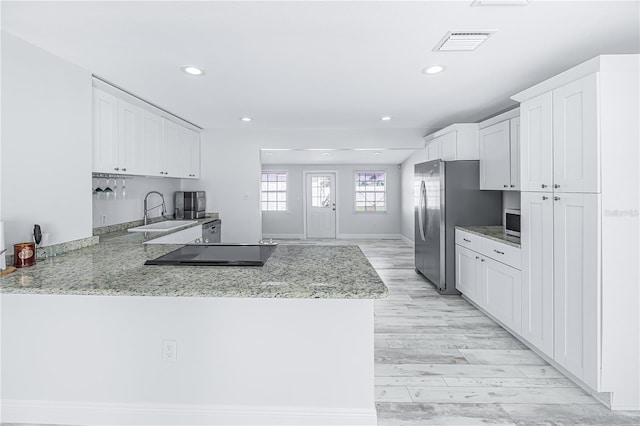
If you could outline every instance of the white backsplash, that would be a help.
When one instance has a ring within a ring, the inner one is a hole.
[[[93,228],[143,219],[143,201],[146,194],[150,191],[157,191],[163,194],[165,198],[168,216],[172,216],[174,209],[174,191],[180,191],[180,179],[144,177],[135,177],[126,179],[126,196],[124,200],[121,195],[122,179],[117,180],[118,191],[116,199],[99,199],[94,196],[93,201]],[[149,197],[149,206],[153,207],[161,203],[160,197],[154,194]],[[150,211],[150,217],[160,216],[160,207]],[[96,187],[96,179],[93,179],[93,187]],[[105,180],[101,179],[101,185],[105,186]],[[111,187],[114,180],[110,180]]]

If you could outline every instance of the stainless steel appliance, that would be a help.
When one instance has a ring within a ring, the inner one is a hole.
[[[479,191],[479,162],[474,160],[445,162],[437,160],[415,165],[415,262],[416,270],[434,284],[437,290],[443,294],[460,294],[455,288],[455,225],[500,225],[502,217],[502,195],[500,191]]]
[[[519,237],[521,236],[521,211],[518,209],[504,209],[504,218],[503,222],[504,226],[505,234],[514,236]]]
[[[176,219],[199,219],[205,217],[206,203],[206,193],[203,191],[175,191],[174,210],[174,215]]]
[[[209,222],[204,223],[202,226],[202,243],[221,243],[221,219],[216,219]]]

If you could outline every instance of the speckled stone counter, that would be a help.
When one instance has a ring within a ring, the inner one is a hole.
[[[352,299],[369,299],[386,297],[387,288],[359,248],[353,245],[329,246],[279,245],[265,265],[260,267],[202,266],[145,266],[144,262],[167,253],[181,246],[160,244],[156,245],[143,244],[144,237],[139,233],[121,231],[100,236],[101,243],[38,262],[35,266],[21,269],[0,278],[0,292],[7,294],[106,295],[202,297],[319,298]]]
[[[461,230],[497,241],[514,247],[521,248],[521,241],[519,237],[510,236],[505,234],[503,226],[456,226],[456,228]]]

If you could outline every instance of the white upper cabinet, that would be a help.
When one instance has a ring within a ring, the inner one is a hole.
[[[520,183],[521,191],[551,191],[553,183],[553,160],[552,93],[548,92],[521,103],[520,110]]]
[[[479,156],[478,147],[478,124],[454,124],[424,137],[427,151],[427,157],[429,161],[440,159],[444,161],[467,160],[478,160]]]
[[[518,116],[509,120],[510,126],[510,189],[518,191],[521,189],[520,182],[520,117]]]
[[[119,166],[119,161],[118,120],[118,101],[116,97],[102,91],[94,89],[93,94],[93,171],[105,173],[116,173]]]
[[[142,152],[140,164],[141,167],[140,174],[148,176],[161,176],[162,162],[162,153],[159,148],[162,144],[162,117],[143,110],[141,120],[141,133],[139,145]]]
[[[523,191],[542,191],[596,193],[600,192],[600,167],[599,160],[600,146],[598,130],[598,75],[595,73],[521,103],[521,187]]]
[[[479,147],[480,189],[487,190],[520,190],[519,173],[520,150],[519,141],[520,121],[518,109],[515,109],[480,123],[479,140]]]
[[[597,93],[597,73],[586,77],[561,87],[553,91],[553,145],[554,161],[553,174],[554,192],[569,192],[596,193],[600,192],[600,168],[598,160],[599,152]]]
[[[122,93],[122,99],[112,93],[121,93],[110,86],[104,90],[94,86],[93,94],[93,171],[98,173],[121,174],[183,178],[200,178],[200,140],[199,133],[185,125],[179,124],[178,120],[170,120],[162,115],[161,111],[127,94]]]

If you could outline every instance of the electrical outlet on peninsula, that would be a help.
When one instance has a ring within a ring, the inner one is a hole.
[[[174,340],[164,340],[163,342],[162,357],[163,361],[173,362],[177,362],[177,342]]]

